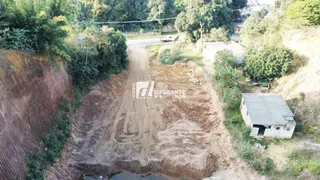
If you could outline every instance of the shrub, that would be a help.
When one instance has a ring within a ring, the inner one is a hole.
[[[245,62],[245,67],[246,71],[251,78],[258,80],[271,80],[275,78],[275,77],[279,77],[283,75],[288,71],[293,58],[292,53],[287,49],[281,46],[265,46],[267,45],[257,48],[249,48],[247,52],[246,51]]]
[[[236,87],[231,87],[233,88],[227,88],[224,92],[223,96],[224,102],[225,102],[227,106],[226,106],[228,110],[235,110],[239,109],[241,103],[241,99],[242,97],[240,89]]]
[[[233,68],[234,68],[238,65],[237,60],[237,59],[233,54],[231,51],[227,50],[221,50],[223,51],[218,51],[215,56],[215,65],[219,66],[217,67],[218,69],[219,67],[220,66],[231,66]]]
[[[311,172],[315,174],[320,174],[320,165],[319,161],[310,160],[313,159],[319,159],[318,155],[318,151],[312,150],[299,150],[291,153],[289,157],[290,159],[291,167],[290,165],[289,171],[291,175],[296,176],[305,169],[309,169],[310,171]]]
[[[6,49],[23,50],[32,50],[32,43],[31,39],[27,36],[27,34],[29,31],[22,29],[17,29],[13,28],[13,29],[6,28],[2,30],[0,30],[0,48]]]
[[[36,36],[32,36],[33,45],[35,50],[48,56],[50,60],[55,62],[58,57],[60,57],[68,59],[70,57],[67,53],[67,48],[65,44],[64,38],[66,38],[68,34],[66,30],[63,27],[67,25],[67,21],[66,17],[62,16],[50,17],[52,16],[48,15],[44,12],[40,12],[37,16],[35,23],[36,28],[31,30],[30,32]]]
[[[230,40],[230,36],[229,32],[226,28],[222,27],[218,27],[220,28],[214,28],[211,30],[209,40],[212,41],[226,41]]]
[[[223,88],[228,88],[233,87],[238,85],[242,78],[242,74],[241,70],[235,68],[237,65],[236,58],[237,57],[233,56],[232,52],[227,50],[217,52],[215,58],[214,66],[215,74],[215,79],[219,81],[217,81],[219,86]]]
[[[171,50],[169,49],[165,49],[164,51],[160,53],[158,61],[163,64],[173,64],[177,61],[181,61],[182,57],[180,56],[181,54],[180,50],[176,49]]]
[[[33,153],[27,156],[26,159],[27,170],[25,174],[25,179],[29,180],[33,180],[35,179],[40,180],[45,179],[45,174],[44,170],[45,170],[47,166],[51,165],[56,162],[57,159],[61,156],[61,152],[67,143],[67,141],[71,134],[70,131],[70,125],[71,121],[70,116],[74,115],[76,111],[72,105],[74,101],[79,101],[79,96],[75,96],[75,99],[71,102],[65,101],[59,106],[58,110],[58,114],[54,121],[54,129],[49,133],[42,138],[44,147],[42,150]]]
[[[27,0],[13,1],[5,0],[4,7],[0,17],[0,22],[4,21],[4,27],[9,28],[11,32],[10,37],[7,41],[12,42],[18,42],[18,44],[14,43],[11,46],[3,48],[10,48],[15,47],[12,49],[31,49],[30,47],[36,51],[44,54],[48,56],[50,60],[55,60],[59,57],[68,58],[64,39],[67,35],[66,25],[68,24],[66,16],[69,9],[66,8],[69,2],[58,0],[60,1],[47,1],[43,3],[33,0]],[[0,33],[0,39],[6,37],[6,36]]]
[[[46,158],[43,152],[39,151],[41,152],[36,152],[29,155],[26,159],[26,164],[28,169],[25,175],[25,179],[30,180],[28,179],[32,180],[37,179],[37,180],[41,179],[45,179],[45,175],[44,171],[43,171],[46,166]]]
[[[287,12],[287,17],[294,22],[295,25],[319,25],[320,23],[320,1],[318,0],[297,0],[288,7]]]
[[[90,33],[96,36],[88,37],[86,41],[91,45],[87,45],[87,49],[73,49],[71,53],[72,61],[70,61],[68,65],[71,76],[72,75],[74,84],[82,90],[86,89],[99,80],[103,78],[109,77],[111,74],[118,73],[123,69],[127,67],[128,61],[126,52],[127,48],[125,39],[120,32],[112,29],[105,33],[99,31],[95,29],[88,31],[93,33]]]

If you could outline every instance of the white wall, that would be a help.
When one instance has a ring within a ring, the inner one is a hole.
[[[293,134],[295,128],[295,124],[286,124],[288,125],[279,126],[275,125],[273,127],[272,125],[270,129],[266,129],[264,135],[265,137],[269,137],[286,138],[291,138]],[[275,128],[280,127],[280,129],[278,130]],[[288,132],[287,128],[291,129]]]
[[[250,135],[251,136],[258,136],[258,134],[259,128],[253,127],[252,128]],[[261,135],[260,137],[262,137]]]
[[[251,122],[249,114],[247,116],[247,109],[246,104],[243,104],[244,100],[242,97],[242,99],[240,108],[242,116],[242,117],[246,125],[246,126],[251,127],[253,126]]]
[[[295,127],[295,123],[291,123],[293,124],[281,125],[272,125],[270,129],[266,128],[265,130],[264,137],[268,137],[287,138],[291,138],[293,134]],[[242,117],[246,125],[247,126],[252,128],[250,135],[251,136],[258,136],[258,132],[259,128],[255,128],[251,122],[249,113],[247,116],[247,109],[246,104],[243,104],[244,100],[242,97],[242,99],[240,108],[242,116]],[[287,128],[290,128],[289,132],[288,130],[287,132]],[[281,129],[277,130],[277,128],[278,127]]]

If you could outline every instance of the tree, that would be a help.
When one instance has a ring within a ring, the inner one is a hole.
[[[319,25],[320,23],[320,1],[318,0],[297,0],[288,7],[287,11],[287,15],[289,19],[293,21],[296,25]]]
[[[183,1],[179,1],[179,7],[185,10],[179,14],[176,20],[175,24],[176,28],[180,31],[186,31],[189,39],[194,42],[200,39],[201,31],[205,34],[209,34],[212,28],[218,28],[222,26],[231,24],[232,20],[232,9],[228,7],[228,3],[222,2],[219,4],[213,3],[210,1],[208,2],[204,0],[197,1],[190,1],[190,4]]]
[[[169,15],[173,13],[170,13],[170,12],[172,9],[173,5],[172,1],[164,0],[149,0],[148,3],[149,15],[149,19],[157,19],[166,17],[171,16]]]
[[[260,24],[266,15],[267,14],[267,10],[265,9],[263,9],[259,11],[256,11],[245,21],[242,29],[241,30],[241,34],[246,36],[250,35],[254,36],[261,35],[265,32],[267,27],[263,24]]]
[[[103,32],[96,28],[88,30],[87,41],[88,42],[86,48],[90,48],[89,52],[82,48],[78,49],[73,49],[71,57],[72,57],[72,61],[69,62],[69,70],[73,78],[74,84],[78,86],[82,89],[86,89],[90,85],[96,83],[99,79],[107,77],[112,74],[120,72],[122,69],[126,68],[128,63],[127,54],[127,48],[125,38],[120,31],[117,31],[111,28],[106,32]]]
[[[44,2],[40,1],[32,0],[21,0],[19,1],[5,0],[5,10],[4,14],[0,20],[8,21],[6,28],[9,28],[13,32],[24,32],[25,39],[27,39],[28,46],[30,46],[36,51],[48,55],[50,60],[55,60],[58,56],[67,58],[66,48],[65,44],[64,39],[68,35],[67,28],[68,21],[67,17],[69,16],[68,9],[67,9],[69,1],[59,0],[49,0]],[[9,42],[15,39],[7,39]],[[16,36],[10,36],[13,38]]]
[[[271,80],[277,77],[282,76],[287,72],[289,68],[293,58],[292,53],[287,49],[281,46],[265,46],[267,45],[256,48],[252,47],[247,50],[245,58],[244,63],[245,61],[245,67],[246,71],[251,78],[258,80]]]
[[[232,3],[232,7],[235,9],[240,9],[244,8],[247,4],[247,0],[233,0]]]
[[[283,17],[282,15],[272,11],[270,16],[266,16],[267,12],[264,8],[260,11],[254,12],[244,23],[243,27],[241,30],[241,43],[245,46],[259,45],[262,41],[265,44],[273,44],[275,45],[281,43],[282,41],[281,35],[279,33],[280,28],[283,23]]]

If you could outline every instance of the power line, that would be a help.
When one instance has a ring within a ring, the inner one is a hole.
[[[176,17],[172,17],[170,18],[165,18],[159,19],[147,20],[131,21],[113,21],[109,22],[111,21],[105,22],[91,22],[94,24],[123,24],[136,23],[143,22],[141,23],[146,22],[151,22],[158,21],[169,20],[176,19]]]

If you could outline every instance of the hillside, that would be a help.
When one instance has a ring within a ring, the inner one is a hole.
[[[37,150],[41,147],[41,138],[43,134],[48,132],[53,127],[53,118],[56,114],[56,110],[57,104],[61,101],[63,97],[71,97],[73,90],[70,78],[63,66],[59,73],[47,63],[45,58],[40,57],[16,51],[8,51],[0,50],[0,140],[0,179],[22,179],[26,168],[25,161],[26,155]]]
[[[283,39],[283,43],[289,48],[295,51],[299,54],[305,56],[304,60],[296,61],[293,66],[297,71],[276,80],[276,87],[275,91],[281,93],[284,97],[291,105],[292,108],[296,109],[296,114],[298,118],[305,122],[315,122],[320,123],[320,50],[320,27],[312,27],[308,28],[299,30],[290,30],[282,33]]]

